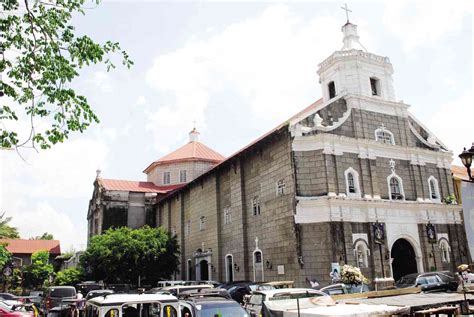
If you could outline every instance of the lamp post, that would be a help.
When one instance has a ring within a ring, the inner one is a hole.
[[[468,150],[467,151],[465,147],[464,150],[459,156],[464,166],[466,167],[469,179],[469,181],[474,182],[474,179],[471,174],[471,167],[474,155],[474,143],[473,141],[471,148]]]

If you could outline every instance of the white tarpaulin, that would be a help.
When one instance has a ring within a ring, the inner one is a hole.
[[[463,208],[464,222],[468,243],[471,259],[474,258],[474,183],[468,182],[463,181],[461,187],[462,206]]]
[[[311,317],[318,316],[323,317],[332,316],[361,317],[381,315],[393,315],[410,313],[409,307],[392,306],[381,304],[351,304],[339,303],[326,305],[320,301],[313,301],[318,298],[301,298],[297,304],[296,299],[265,301],[264,304],[264,311],[263,316],[274,317]]]

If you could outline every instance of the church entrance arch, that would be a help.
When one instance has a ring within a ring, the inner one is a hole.
[[[204,259],[199,262],[200,272],[200,278],[199,280],[205,281],[209,280],[209,268],[208,261]]]
[[[403,238],[399,238],[393,245],[391,250],[392,266],[393,277],[395,281],[396,281],[405,275],[418,272],[417,265],[416,255],[415,251],[413,247],[409,241]]]

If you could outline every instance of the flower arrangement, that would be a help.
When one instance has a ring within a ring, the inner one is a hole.
[[[457,203],[456,198],[454,194],[452,194],[447,196],[446,196],[444,200],[445,203],[449,205],[456,205]]]
[[[363,275],[358,267],[354,267],[350,265],[345,265],[342,267],[341,274],[341,281],[345,284],[357,285],[362,284],[366,284],[369,282],[367,278]]]

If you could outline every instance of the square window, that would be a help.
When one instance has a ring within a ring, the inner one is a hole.
[[[164,172],[163,175],[163,184],[170,184],[170,172]]]
[[[180,173],[180,183],[185,183],[187,180],[187,171],[185,170],[181,170]]]

